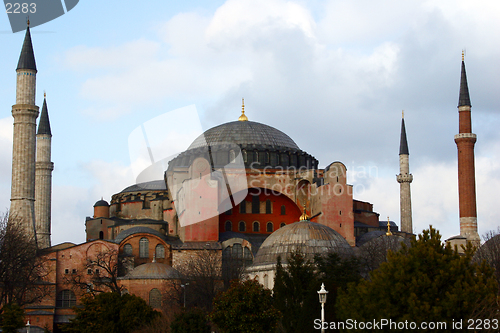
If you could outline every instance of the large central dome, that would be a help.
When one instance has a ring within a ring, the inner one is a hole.
[[[201,135],[189,146],[188,150],[198,148],[209,146],[216,146],[222,144],[236,144],[240,146],[247,145],[254,145],[260,148],[288,149],[299,150],[299,148],[293,140],[286,134],[270,126],[256,122],[248,121],[234,121],[211,128]]]

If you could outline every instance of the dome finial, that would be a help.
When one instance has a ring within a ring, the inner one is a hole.
[[[404,110],[402,110],[402,119],[404,119]]]
[[[387,226],[387,230],[386,235],[388,236],[392,236],[392,233],[390,229],[390,222],[389,217],[388,215]]]
[[[462,61],[464,61],[465,53],[465,49],[463,49],[462,52]]]
[[[303,209],[303,213],[300,217],[299,220],[302,221],[309,220],[310,217],[307,215],[306,210],[306,205],[304,202]]]
[[[245,116],[244,105],[244,98],[242,98],[242,113],[238,119],[240,121],[248,121],[248,119],[246,115]]]

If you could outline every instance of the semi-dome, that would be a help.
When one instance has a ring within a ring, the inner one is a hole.
[[[317,255],[323,255],[330,252],[335,252],[342,256],[348,256],[353,254],[353,250],[346,240],[337,232],[328,226],[306,220],[290,224],[279,229],[273,233],[264,241],[256,255],[253,263],[254,265],[275,264],[279,256],[283,262],[286,262],[289,254],[295,251],[299,251],[311,260]]]
[[[130,273],[122,278],[131,280],[136,279],[180,279],[180,274],[177,270],[170,266],[162,263],[156,262],[152,262],[150,263],[142,264],[133,269]]]
[[[265,148],[276,148],[298,150],[300,149],[293,140],[286,134],[273,127],[261,123],[250,121],[234,121],[211,128],[201,135],[189,146],[188,150],[208,146],[206,145],[215,146],[226,143],[242,146],[253,145]]]

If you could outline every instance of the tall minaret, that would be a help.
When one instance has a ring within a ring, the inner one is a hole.
[[[459,113],[459,134],[455,135],[455,141],[457,145],[458,153],[458,175],[459,197],[460,223],[460,235],[466,237],[467,241],[471,241],[476,242],[480,241],[477,229],[477,222],[475,184],[474,147],[476,140],[476,134],[472,134],[471,115],[471,106],[468,87],[464,59],[464,55],[462,52],[461,80],[458,109]]]
[[[397,180],[400,185],[400,210],[401,230],[402,232],[413,233],[411,205],[411,197],[410,184],[414,178],[409,172],[409,153],[404,120],[404,113],[403,111],[401,127],[401,134],[399,155],[400,165],[400,173],[397,177]]]
[[[10,213],[11,221],[16,220],[20,221],[25,229],[28,235],[35,236],[35,215],[34,211],[35,191],[35,157],[36,135],[36,122],[39,112],[39,108],[35,105],[36,77],[37,70],[35,61],[28,20],[28,25],[16,72],[17,72],[16,104],[12,106],[12,114],[14,118],[13,143],[12,168],[11,201]]]
[[[50,237],[51,213],[52,172],[55,166],[51,161],[51,138],[52,138],[45,93],[36,139],[36,162],[35,193],[35,209],[36,231],[37,242],[39,248],[46,248],[51,246]]]

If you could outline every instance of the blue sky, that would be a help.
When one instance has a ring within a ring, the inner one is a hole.
[[[57,19],[32,29],[32,37],[37,65],[37,105],[41,106],[46,91],[53,136],[53,174],[52,243],[84,242],[84,218],[93,214],[92,205],[103,196],[109,202],[111,195],[136,182],[129,155],[128,136],[140,125],[167,112],[190,105],[195,105],[203,130],[238,118],[244,96],[248,118],[275,127],[291,136],[300,148],[315,156],[323,167],[338,159],[348,166],[348,181],[355,186],[355,198],[373,203],[382,220],[388,216],[399,224],[399,185],[396,181],[401,113],[404,108],[410,151],[410,169],[414,176],[412,187],[414,228],[417,233],[431,224],[441,230],[445,238],[459,233],[455,135],[458,131],[457,103],[462,49],[466,48],[466,62],[472,106],[473,130],[478,136],[476,147],[476,168],[480,235],[497,228],[500,211],[495,191],[500,185],[499,89],[500,22],[500,4],[494,1],[378,1],[356,0],[294,1],[272,0],[184,1],[116,1],[94,2],[82,0],[74,9]],[[0,208],[9,206],[11,173],[12,129],[11,107],[15,100],[15,71],[25,32],[11,34],[7,15],[0,16],[0,201]],[[169,140],[167,149],[174,151],[189,146],[189,139]],[[165,137],[174,129],[165,124]]]

